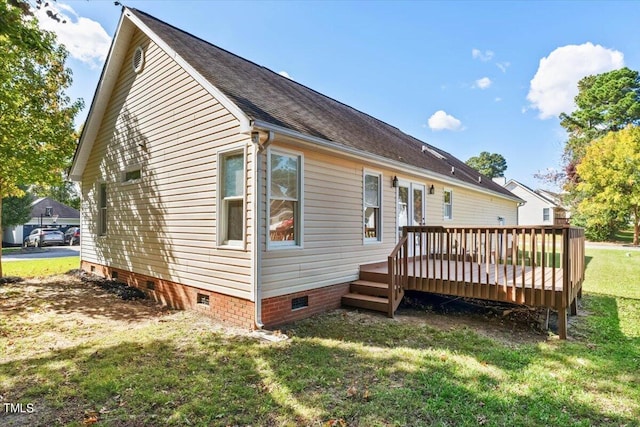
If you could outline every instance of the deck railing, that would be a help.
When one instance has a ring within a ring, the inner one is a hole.
[[[504,301],[533,306],[544,306],[557,309],[560,316],[566,317],[567,307],[575,312],[575,298],[580,296],[584,272],[584,229],[565,226],[451,227],[415,226],[404,228],[403,244],[397,246],[389,260],[390,281],[393,286],[401,279],[405,289],[413,289],[458,296]],[[560,335],[566,335],[566,322],[560,320]]]
[[[389,280],[388,295],[388,316],[392,318],[394,313],[401,301],[404,294],[404,289],[407,283],[408,263],[407,251],[408,247],[407,245],[408,239],[406,233],[400,240],[388,258],[388,276]]]

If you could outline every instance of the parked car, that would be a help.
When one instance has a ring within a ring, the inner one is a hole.
[[[70,227],[64,234],[64,243],[70,245],[80,244],[80,228],[78,227]]]
[[[64,234],[58,230],[50,229],[36,228],[24,239],[23,244],[24,247],[32,246],[37,247],[60,245],[64,245]]]

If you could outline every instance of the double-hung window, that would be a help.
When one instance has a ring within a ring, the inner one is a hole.
[[[364,173],[364,204],[363,208],[364,214],[364,235],[365,241],[381,241],[381,199],[381,175],[372,173]]]
[[[453,218],[453,209],[452,190],[444,190],[443,197],[443,207],[444,205],[443,215],[444,219],[448,219],[449,220]]]
[[[219,156],[220,178],[219,190],[220,194],[220,202],[218,220],[219,245],[242,246],[244,241],[245,229],[245,158],[244,151],[236,152],[224,153]]]
[[[302,155],[276,150],[271,150],[268,159],[268,239],[270,247],[293,246],[302,246],[301,238],[302,226],[301,221],[302,185]]]
[[[550,209],[548,208],[543,208],[543,220],[544,222],[548,222],[550,219]]]

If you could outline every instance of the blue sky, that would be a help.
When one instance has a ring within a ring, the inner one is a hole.
[[[305,2],[123,1],[126,6],[136,8],[276,72],[286,73],[290,78],[397,127],[464,160],[485,151],[501,153],[508,161],[507,178],[514,178],[534,188],[545,186],[532,175],[548,168],[560,168],[562,149],[566,136],[557,117],[560,112],[571,112],[578,79],[584,76],[623,67],[640,70],[639,28],[640,2],[507,2],[458,1],[440,2]],[[70,51],[69,67],[73,70],[74,84],[67,93],[73,98],[84,98],[86,105],[77,122],[84,122],[121,9],[111,1],[59,0],[55,7],[68,18],[67,24],[57,26],[50,20],[43,19]]]

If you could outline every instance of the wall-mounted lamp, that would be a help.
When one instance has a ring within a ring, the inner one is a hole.
[[[429,187],[429,194],[431,195],[435,194],[435,188],[433,184]]]
[[[399,182],[397,176],[394,176],[392,180],[392,186],[393,188],[397,188],[399,184]]]

